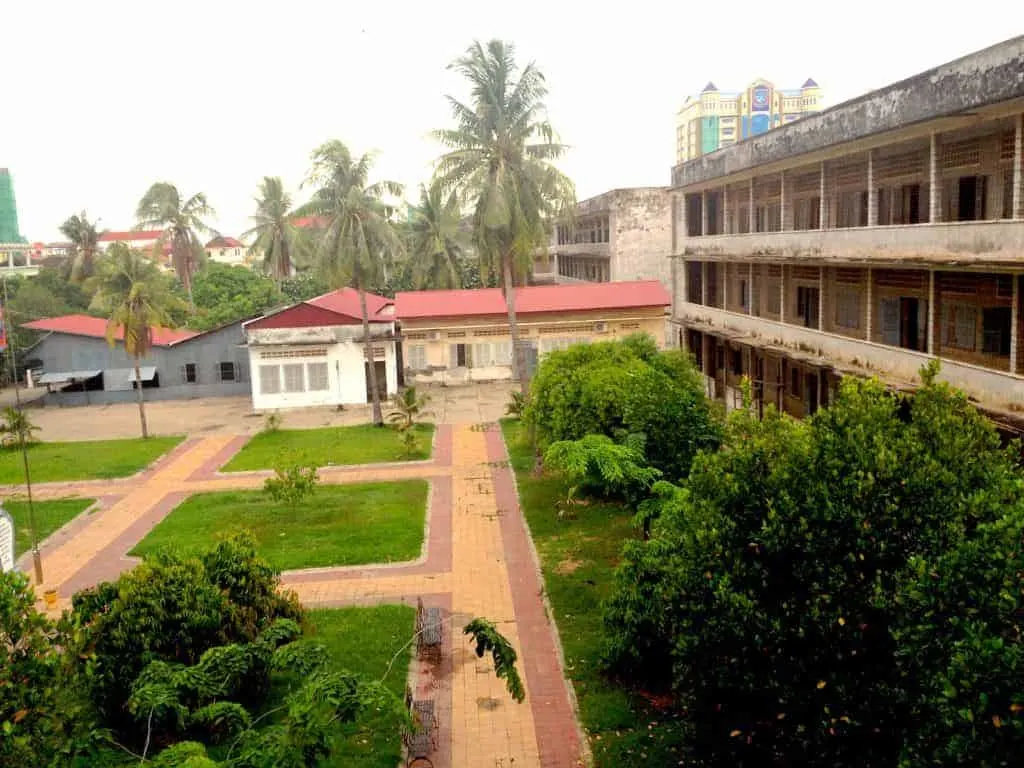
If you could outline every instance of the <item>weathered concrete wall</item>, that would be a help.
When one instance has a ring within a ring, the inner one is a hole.
[[[761,337],[764,342],[806,351],[813,350],[824,357],[862,366],[909,381],[915,379],[921,366],[934,357],[925,353],[854,339],[847,337],[696,304],[685,303],[677,298],[673,320],[711,325],[715,329],[727,329]],[[1024,377],[994,371],[942,358],[940,378],[962,389],[985,404],[1001,407],[1024,400]]]
[[[656,279],[671,291],[672,211],[672,198],[668,188],[638,188],[618,190],[608,194],[615,195],[610,221],[611,233],[609,246],[610,256],[610,280],[618,281]]]
[[[1024,97],[1024,36],[1020,36],[948,63],[777,129],[675,167],[672,172],[672,184],[677,187],[695,184],[843,143],[850,142],[912,124],[973,110],[987,105]]]

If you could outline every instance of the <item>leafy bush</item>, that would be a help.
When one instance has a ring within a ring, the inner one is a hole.
[[[149,664],[155,661],[193,665],[211,648],[230,643],[250,643],[278,618],[299,620],[303,614],[293,593],[281,594],[277,572],[257,556],[250,536],[239,536],[222,542],[202,557],[183,558],[169,552],[147,560],[112,583],[106,583],[74,595],[65,640],[74,669],[101,719],[115,729],[130,727],[126,708],[134,681]]]
[[[34,433],[39,431],[39,427],[32,423],[27,413],[22,409],[7,406],[3,411],[3,421],[0,425],[0,432],[2,443],[5,447],[20,445],[22,441],[27,444],[35,441],[36,437]]]
[[[634,504],[662,474],[659,470],[645,466],[643,453],[632,446],[616,444],[609,437],[602,435],[588,435],[577,441],[560,441],[550,445],[544,456],[544,465],[561,473],[570,484],[567,501],[572,502],[580,491],[588,491],[606,498],[621,498]]]
[[[263,433],[271,434],[279,431],[282,424],[283,418],[280,413],[275,411],[271,412],[268,412],[264,417],[262,432]]]
[[[509,401],[506,405],[505,414],[515,418],[521,418],[526,408],[528,398],[523,392],[517,390],[510,391],[510,397]]]
[[[997,434],[961,394],[935,382],[935,368],[924,372],[925,384],[909,404],[874,382],[847,381],[833,406],[802,423],[771,413],[760,423],[744,412],[733,413],[724,450],[698,456],[684,489],[661,488],[650,540],[626,545],[615,592],[606,605],[607,657],[613,667],[653,686],[671,680],[692,733],[690,766],[814,765],[857,766],[1010,765],[1024,750],[1024,653],[1020,632],[1024,546],[1024,481],[1011,451],[1000,449]]]
[[[541,449],[556,441],[580,439],[589,434],[603,434],[621,443],[631,435],[645,440],[647,461],[670,479],[684,478],[697,451],[716,448],[720,439],[720,427],[710,409],[699,373],[684,352],[675,350],[659,352],[650,336],[634,335],[621,341],[578,345],[548,354],[541,363],[533,380],[524,420],[535,428]]]
[[[319,481],[318,471],[315,465],[298,462],[287,465],[280,465],[274,468],[275,477],[265,479],[264,490],[276,502],[286,504],[294,508],[304,499],[313,493]]]
[[[429,395],[420,395],[414,387],[405,387],[394,398],[392,403],[394,410],[388,413],[387,420],[402,431],[411,430],[418,420],[430,413],[424,409],[430,401]]]

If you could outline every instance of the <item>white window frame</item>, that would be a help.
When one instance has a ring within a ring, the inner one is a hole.
[[[281,379],[281,366],[277,364],[270,365],[262,364],[258,367],[259,373],[259,386],[260,394],[265,395],[275,395],[280,394],[282,390]]]

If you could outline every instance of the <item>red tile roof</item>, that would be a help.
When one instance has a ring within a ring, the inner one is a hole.
[[[96,338],[106,338],[107,320],[80,314],[68,315],[37,320],[22,324],[22,328]],[[184,330],[178,330],[156,327],[153,331],[153,344],[157,346],[170,346],[198,335],[196,331]],[[119,330],[115,338],[119,340],[123,339],[123,333]]]
[[[148,231],[110,231],[104,232],[99,236],[98,241],[103,242],[138,241],[148,241],[157,240],[162,234],[162,230],[150,230]]]
[[[328,221],[327,217],[321,216],[306,216],[293,219],[291,223],[296,227],[303,228],[321,228],[326,226]]]
[[[565,284],[521,287],[515,290],[516,314],[546,313],[595,310],[627,309],[646,307],[664,307],[672,303],[668,292],[659,281],[633,281],[625,282]],[[439,317],[464,317],[506,315],[506,303],[501,289],[462,289],[397,292],[395,300],[395,317],[400,320]]]
[[[219,236],[214,238],[204,246],[208,249],[213,248],[221,248],[244,247],[244,244],[232,237],[226,236]]]
[[[245,327],[255,329],[317,327],[339,325],[352,325],[360,323],[362,316],[358,291],[346,287],[288,307],[280,311],[245,323]],[[388,298],[367,292],[366,297],[370,322],[389,322],[393,320],[392,301]]]

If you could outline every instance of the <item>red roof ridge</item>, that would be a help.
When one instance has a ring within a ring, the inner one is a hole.
[[[77,313],[32,321],[21,324],[22,328],[96,338],[106,338],[108,320]],[[153,345],[168,347],[200,335],[199,332],[185,329],[173,329],[161,327],[152,328]],[[115,336],[116,340],[123,340],[123,332],[119,329]]]
[[[157,239],[163,234],[163,230],[130,230],[128,231],[106,231],[100,234],[98,241],[103,242],[107,242],[129,240],[153,240]]]

